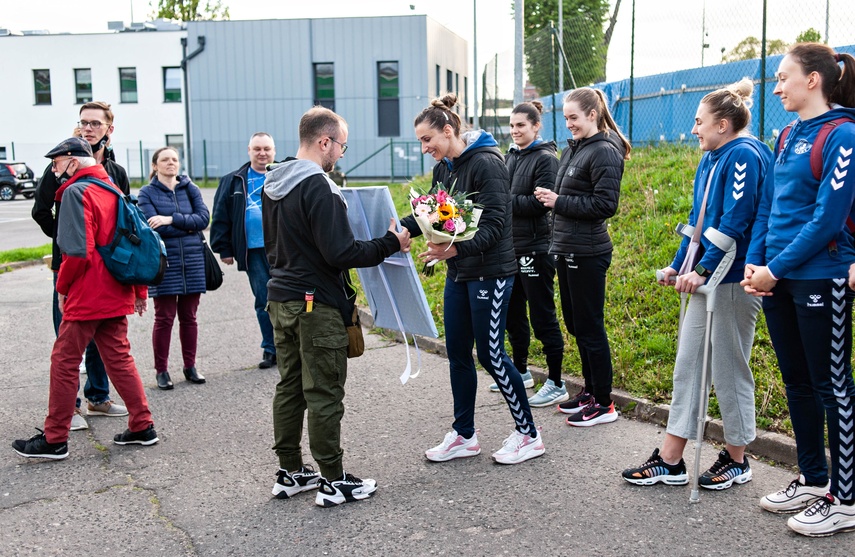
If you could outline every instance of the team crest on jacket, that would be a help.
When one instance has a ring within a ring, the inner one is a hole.
[[[804,139],[799,139],[794,147],[794,154],[803,154],[807,153],[811,150],[812,144]]]

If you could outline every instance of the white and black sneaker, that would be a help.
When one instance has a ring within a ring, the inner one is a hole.
[[[811,505],[801,512],[788,519],[787,526],[792,530],[802,535],[814,537],[828,536],[842,532],[855,531],[855,505],[846,505],[829,493],[815,501]]]
[[[333,481],[329,481],[322,477],[319,478],[320,488],[316,496],[316,505],[324,507],[330,507],[339,505],[348,502],[353,502],[370,497],[377,489],[376,481],[373,479],[367,479],[363,480],[356,477],[351,474],[344,473],[342,477]]]
[[[277,498],[282,499],[286,499],[304,491],[315,489],[319,487],[320,474],[314,470],[311,466],[303,465],[298,471],[291,473],[280,468],[277,474],[277,480],[272,490],[272,494]]]
[[[118,445],[122,445],[137,444],[145,446],[149,446],[157,443],[159,439],[153,425],[151,425],[143,431],[133,432],[127,429],[122,433],[114,436],[114,443]]]
[[[55,460],[66,459],[68,454],[67,442],[55,443],[51,443],[47,442],[44,432],[40,429],[36,428],[40,433],[27,440],[17,440],[12,443],[13,448],[18,455],[28,458],[42,458]]]
[[[831,487],[828,483],[822,486],[807,486],[804,475],[799,475],[799,477],[791,482],[788,487],[783,490],[762,497],[760,501],[760,506],[765,510],[775,513],[793,513],[798,512],[814,503],[818,499],[824,497]]]

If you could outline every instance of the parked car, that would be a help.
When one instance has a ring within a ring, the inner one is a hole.
[[[22,194],[26,198],[31,198],[35,195],[36,185],[34,178],[34,172],[24,162],[0,161],[0,200],[6,201],[13,200],[18,194]]]

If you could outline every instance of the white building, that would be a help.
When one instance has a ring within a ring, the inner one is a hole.
[[[63,139],[71,136],[76,125],[81,104],[90,100],[111,103],[115,118],[112,144],[118,163],[125,167],[132,178],[148,173],[151,161],[140,161],[140,148],[147,152],[167,144],[182,146],[185,132],[181,68],[182,51],[180,41],[187,31],[178,30],[71,35],[67,34],[50,35],[0,36],[0,57],[3,61],[4,87],[0,89],[0,106],[4,107],[0,139],[0,158],[26,162],[39,177],[48,164],[43,155]]]
[[[188,143],[185,122],[190,122],[187,166],[195,177],[218,177],[246,163],[248,138],[256,131],[266,131],[275,138],[279,160],[296,153],[298,121],[303,113],[315,104],[327,105],[349,121],[348,153],[339,166],[351,177],[408,178],[432,168],[433,160],[422,155],[412,127],[413,118],[437,96],[447,91],[459,92],[461,117],[469,117],[467,42],[425,15],[412,16],[279,20],[190,22],[183,29],[77,35],[0,36],[0,51],[7,87],[0,89],[0,106],[6,108],[0,133],[0,157],[29,163],[38,177],[48,164],[43,154],[74,131],[81,103],[94,99],[111,103],[116,118],[112,143],[117,159],[133,179],[149,175],[151,151],[167,144],[183,148]],[[181,63],[186,51],[188,95],[185,91]]]

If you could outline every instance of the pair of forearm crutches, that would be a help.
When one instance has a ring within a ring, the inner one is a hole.
[[[703,235],[714,245],[726,253],[705,284],[696,289],[695,294],[700,294],[706,297],[706,321],[700,386],[701,392],[698,410],[694,465],[690,502],[695,503],[699,502],[699,482],[701,449],[704,436],[711,383],[711,374],[709,366],[711,347],[711,330],[716,292],[716,288],[723,278],[729,271],[735,258],[736,246],[735,240],[725,235],[710,226],[705,230]],[[688,294],[681,292],[677,344],[679,351],[682,334],[682,329]],[[677,232],[691,238],[694,231],[694,227],[680,224],[677,228]],[[662,274],[657,270],[657,280],[662,280]]]

